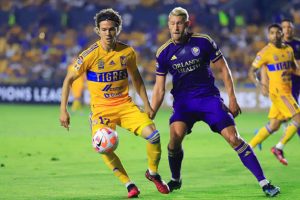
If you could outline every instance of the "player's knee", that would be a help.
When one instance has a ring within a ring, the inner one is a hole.
[[[233,134],[231,135],[227,138],[228,143],[233,147],[236,147],[243,143],[244,141],[242,138],[236,135]]]
[[[154,130],[150,135],[146,137],[146,140],[152,144],[155,144],[160,143],[160,135],[158,130]]]

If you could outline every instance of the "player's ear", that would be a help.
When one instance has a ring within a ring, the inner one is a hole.
[[[100,29],[97,27],[95,27],[94,30],[95,33],[100,36]]]

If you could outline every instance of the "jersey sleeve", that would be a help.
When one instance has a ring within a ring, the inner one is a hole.
[[[86,71],[90,68],[91,59],[93,58],[92,54],[94,53],[92,52],[87,55],[86,55],[85,51],[81,53],[73,63],[73,65],[70,70],[74,71],[75,72],[79,75],[83,74]]]
[[[215,62],[221,58],[223,56],[221,51],[218,46],[213,39],[208,36],[204,37],[207,39],[206,42],[205,46],[207,47],[207,52],[210,59],[210,61],[214,63]]]
[[[267,63],[265,59],[263,59],[267,56],[263,56],[265,55],[261,52],[257,53],[257,54],[252,64],[252,66],[253,66],[258,69],[259,68],[260,68]]]
[[[163,57],[164,59],[164,57],[163,53],[165,52],[162,52],[158,55],[157,53],[156,60],[156,75],[162,76],[166,76],[168,72],[167,64],[165,63]]]
[[[137,64],[136,53],[132,47],[131,50],[131,51],[128,57],[127,63],[127,67],[130,69],[128,70],[135,71],[133,70],[137,69]],[[122,65],[122,62],[126,62],[126,60],[126,58],[125,57],[123,58],[121,56],[120,60],[121,58],[121,63]],[[125,60],[122,60],[122,59],[125,59]]]

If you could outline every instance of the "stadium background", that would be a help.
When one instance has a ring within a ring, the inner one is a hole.
[[[0,102],[37,103],[59,103],[60,97],[60,88],[68,66],[81,51],[97,40],[97,35],[93,32],[94,22],[93,17],[100,9],[111,7],[119,11],[123,18],[123,30],[119,37],[120,40],[133,46],[138,54],[138,65],[151,97],[151,89],[155,79],[155,53],[158,47],[164,43],[169,37],[167,26],[167,15],[174,6],[183,6],[190,12],[191,31],[210,34],[220,47],[226,57],[232,71],[240,104],[243,109],[267,109],[270,103],[268,99],[259,94],[247,77],[248,70],[255,55],[266,43],[266,26],[271,23],[278,22],[284,18],[289,18],[293,20],[298,31],[300,22],[300,3],[296,0],[282,1],[262,0],[247,0],[243,1],[233,0],[133,0],[129,1],[123,0],[40,0],[7,1],[1,0],[0,5]],[[164,105],[171,105],[171,98],[168,94]],[[89,102],[89,95],[86,91],[84,95],[85,103]],[[222,87],[222,83],[216,74],[217,84]],[[132,93],[133,97],[139,103],[139,99]],[[227,95],[222,95],[227,103]]]

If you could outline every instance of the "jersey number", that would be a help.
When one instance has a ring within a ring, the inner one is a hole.
[[[108,118],[107,118],[100,116],[99,119],[101,124],[109,125],[108,124],[110,123],[110,119]]]

